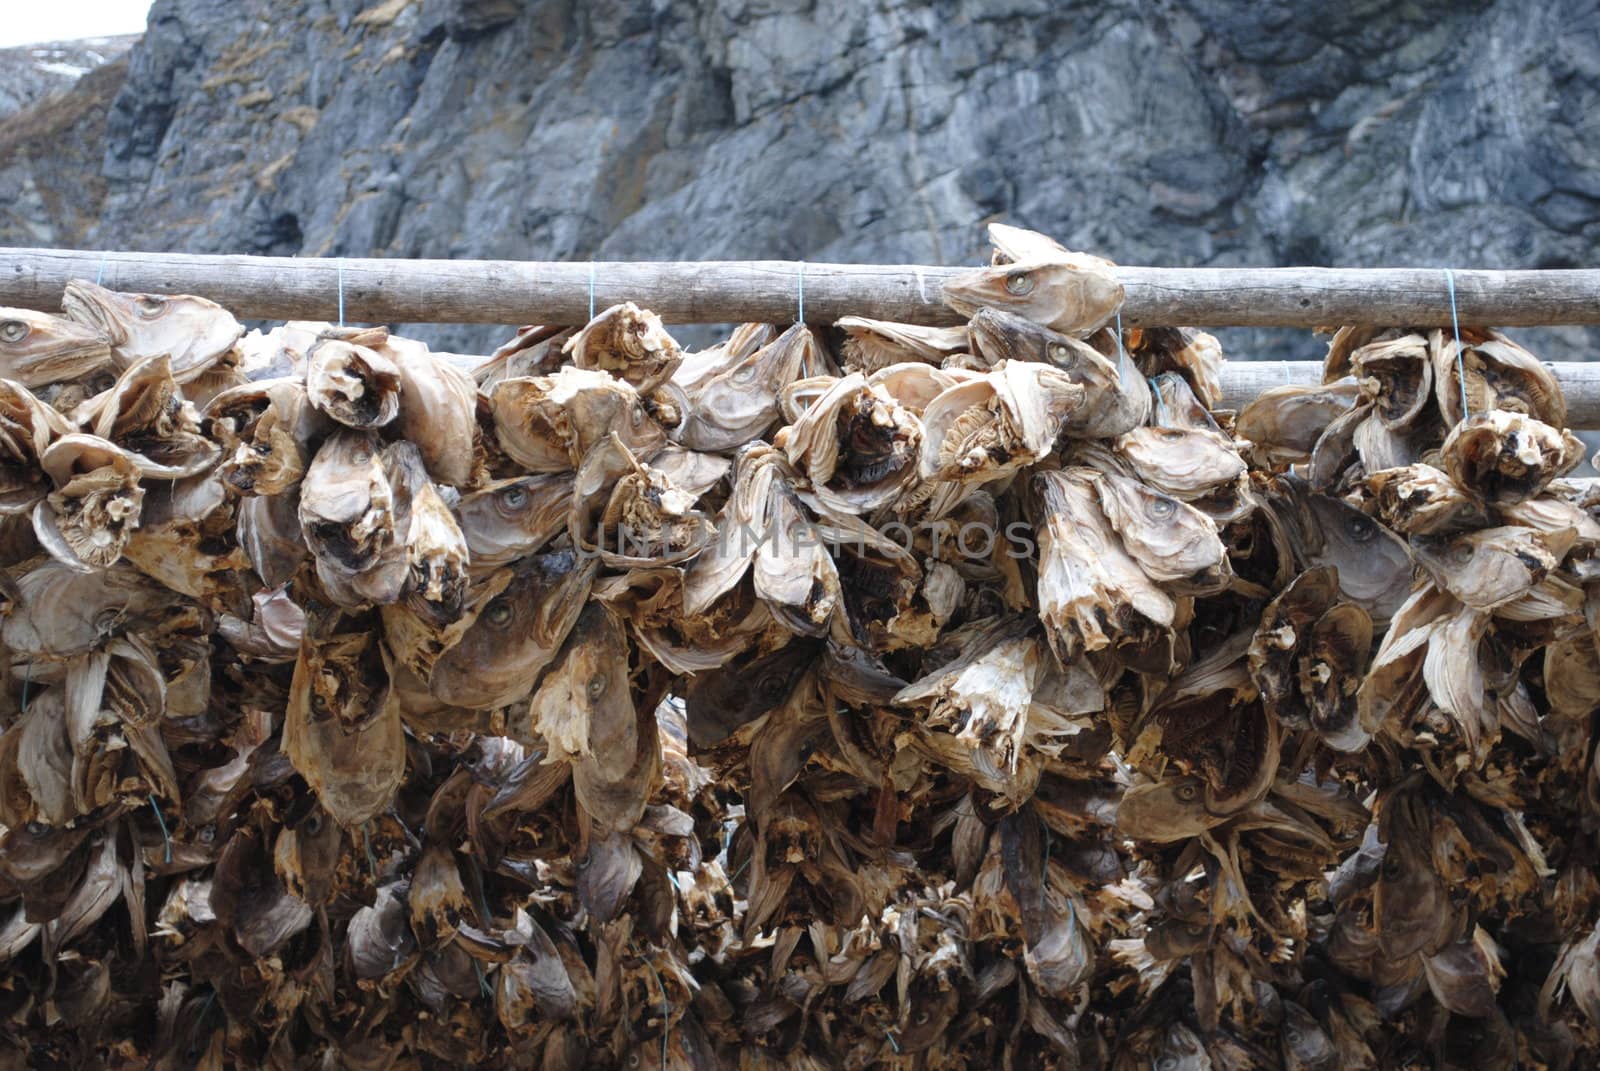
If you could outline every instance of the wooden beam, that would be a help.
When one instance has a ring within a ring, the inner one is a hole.
[[[99,279],[116,290],[205,295],[246,319],[336,319],[342,265],[346,318],[353,323],[581,323],[589,316],[591,265],[584,263],[442,260],[314,259],[0,248],[0,304],[54,311],[69,278]],[[790,322],[797,316],[803,275],[805,319],[824,324],[849,314],[920,324],[954,324],[961,319],[942,304],[942,282],[965,269],[933,266],[711,261],[705,262],[611,262],[592,265],[596,309],[629,299],[651,309],[669,323]],[[1124,325],[1313,327],[1349,324],[1444,326],[1451,322],[1445,272],[1435,269],[1239,268],[1117,268],[1126,290]],[[1600,323],[1600,270],[1490,271],[1464,269],[1453,272],[1460,322],[1494,327]]]

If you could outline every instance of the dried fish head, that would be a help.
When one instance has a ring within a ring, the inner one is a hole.
[[[1321,547],[1308,555],[1308,565],[1333,565],[1337,569],[1340,588],[1346,598],[1367,610],[1375,624],[1386,624],[1406,598],[1411,587],[1413,564],[1408,545],[1380,524],[1348,504],[1323,494],[1312,493],[1307,498],[1313,524],[1323,540]]]
[[[1130,426],[1118,429],[1114,434],[1120,434],[1152,417],[1157,426],[1179,428],[1199,428],[1220,431],[1220,427],[1207,408],[1194,393],[1187,380],[1177,373],[1169,371],[1150,378],[1149,384],[1152,389],[1154,412]]]
[[[388,602],[398,598],[407,573],[406,550],[401,542],[399,502],[375,434],[347,429],[328,438],[318,450],[302,483],[298,511],[302,535],[316,562],[318,575],[331,594],[358,605],[362,601]]]
[[[155,581],[126,566],[115,566],[105,571],[86,573],[75,567],[48,560],[26,572],[19,580],[13,607],[0,626],[0,641],[11,653],[54,662],[88,652],[118,633],[147,629],[170,614],[181,600]]]
[[[439,658],[427,683],[432,696],[453,706],[481,710],[498,708],[529,694],[542,669],[554,658],[581,611],[598,565],[594,559],[580,559],[572,551],[558,551],[524,558],[470,588],[464,621],[468,624],[459,641]]]
[[[1014,618],[995,621],[987,628],[975,629],[959,658],[903,688],[893,699],[898,704],[929,704],[923,727],[950,732],[970,754],[969,772],[986,788],[1009,795],[1019,792],[1027,782],[1016,775],[1027,739],[1028,717],[1035,687],[1044,669],[1044,650],[1028,621]]]
[[[1450,537],[1420,538],[1413,543],[1418,561],[1426,568],[1436,584],[1475,610],[1494,610],[1525,594],[1559,566],[1573,542],[1575,533],[1569,529],[1549,534],[1529,528],[1507,526],[1481,529]]]
[[[779,395],[790,383],[805,376],[821,363],[819,342],[807,326],[798,323],[753,352],[737,346],[710,355],[688,355],[671,380],[683,393],[689,409],[671,435],[675,442],[690,449],[717,452],[733,451],[760,437],[779,417]]]
[[[1032,260],[970,270],[947,279],[942,287],[945,303],[963,315],[972,316],[984,307],[1013,312],[1062,333],[1081,335],[1092,333],[1112,318],[1124,299],[1123,288],[1105,262],[1092,257],[1074,261],[1075,254],[1054,254],[1050,259]]]
[[[390,336],[377,351],[391,360],[399,374],[399,401],[397,426],[401,436],[415,444],[432,480],[462,488],[475,482],[478,391],[473,375],[446,360],[443,355],[432,353],[423,344]]]
[[[921,420],[883,385],[870,384],[862,373],[852,373],[830,384],[780,435],[788,461],[808,478],[811,491],[827,509],[860,515],[891,504],[915,477],[923,435]]]
[[[1253,444],[1252,453],[1268,465],[1305,464],[1311,460],[1312,451],[1330,422],[1354,408],[1361,391],[1354,380],[1345,379],[1330,384],[1279,387],[1264,391],[1242,409],[1236,419],[1234,433]]]
[[[1153,583],[1124,548],[1098,505],[1091,469],[1036,473],[1031,484],[1039,515],[1034,518],[1040,557],[1036,603],[1055,654],[1065,664],[1082,652],[1114,647],[1124,658],[1159,657],[1177,610],[1171,598]]]
[[[11,381],[29,389],[80,378],[111,364],[111,352],[105,335],[95,328],[37,311],[0,307],[0,380]]]
[[[1063,423],[1062,433],[1079,438],[1105,438],[1121,434],[1143,423],[1149,413],[1149,392],[1145,380],[1126,356],[1122,362],[1105,357],[1091,345],[1037,324],[1026,318],[998,309],[984,308],[975,313],[970,325],[975,347],[987,357],[991,365],[998,366],[1002,361],[1046,364],[1066,373],[1070,381],[1083,386],[1084,400]]]
[[[1208,333],[1191,328],[1177,327],[1146,327],[1129,329],[1127,351],[1134,359],[1141,374],[1149,379],[1165,373],[1175,373],[1185,380],[1196,396],[1207,407],[1217,406],[1222,398],[1220,375],[1224,358],[1219,341]]]
[[[1227,816],[1210,814],[1205,805],[1205,786],[1199,777],[1181,776],[1132,785],[1124,793],[1117,807],[1115,821],[1117,830],[1125,836],[1157,843],[1169,843],[1197,836],[1225,821]]]
[[[1478,414],[1496,410],[1520,414],[1557,428],[1566,424],[1567,408],[1561,388],[1551,371],[1533,355],[1495,330],[1463,329],[1460,343],[1441,329],[1432,331],[1429,341],[1437,405],[1447,425],[1457,425],[1463,418],[1462,406],[1463,388],[1458,363],[1464,367],[1467,413]]]
[[[889,322],[847,315],[834,325],[845,333],[840,353],[846,371],[859,371],[869,374],[902,362],[918,362],[937,367],[951,356],[967,352],[969,345],[968,328],[960,326],[942,328]]]
[[[1486,413],[1481,411],[1455,425],[1440,450],[1442,468],[1456,484],[1494,506],[1512,505],[1538,495],[1555,479],[1573,470],[1583,459],[1583,446],[1571,432],[1553,427],[1534,418],[1497,409]]]
[[[392,686],[389,657],[371,624],[361,631],[338,632],[339,627],[362,627],[359,620],[346,622],[336,615],[323,622],[310,623],[305,630],[289,693],[281,748],[316,794],[323,807],[345,828],[359,826],[390,806],[405,769],[405,746],[398,699]]]
[[[576,330],[569,327],[538,325],[527,325],[518,329],[513,338],[495,349],[488,359],[479,363],[473,371],[474,378],[480,390],[487,391],[504,379],[534,377],[554,373],[562,364],[562,347]]]
[[[681,349],[665,328],[657,315],[629,301],[605,309],[563,344],[562,351],[579,368],[609,372],[629,382],[642,394],[670,378],[682,359]]]
[[[123,370],[141,359],[163,355],[170,357],[173,374],[180,383],[191,382],[215,365],[245,333],[233,316],[214,302],[192,295],[158,295],[112,291],[84,280],[71,280],[65,288],[62,305],[69,318],[95,331],[109,343],[118,368]]]
[[[1150,579],[1164,586],[1170,593],[1196,595],[1214,594],[1226,588],[1232,577],[1230,562],[1214,521],[1192,506],[1127,477],[1108,472],[1100,474],[1094,482],[1102,512],[1113,530],[1120,535],[1124,549],[1134,558]]]
[[[1432,465],[1420,464],[1371,472],[1366,479],[1366,487],[1377,515],[1392,529],[1407,536],[1423,536],[1489,524],[1489,517],[1482,504],[1469,496],[1443,472]]]
[[[1455,924],[1445,885],[1433,868],[1430,850],[1432,820],[1415,778],[1387,793],[1380,803],[1379,832],[1386,846],[1372,906],[1382,951],[1396,962],[1417,953],[1435,954],[1449,941]]]
[[[436,628],[443,627],[461,618],[467,593],[470,559],[466,537],[429,476],[420,450],[413,441],[405,440],[390,444],[385,450],[385,466],[393,484],[409,505],[405,531],[395,533],[404,544],[409,571],[403,597],[408,609]]]
[[[96,436],[73,433],[54,440],[41,457],[41,465],[56,489],[34,507],[34,528],[42,546],[61,562],[78,569],[104,569],[117,561],[139,522],[145,492],[140,483],[142,473],[134,457],[116,445]]]
[[[0,514],[11,515],[26,513],[49,492],[50,483],[42,468],[41,456],[53,440],[72,432],[72,426],[57,410],[41,401],[23,386],[10,380],[0,379]]]
[[[315,442],[322,439],[331,422],[309,403],[304,385],[299,380],[284,378],[250,383],[221,392],[208,403],[205,412],[205,427],[227,454],[220,467],[223,480],[236,494],[272,496],[284,494],[301,480],[313,454]]]
[[[540,549],[555,536],[566,529],[574,495],[574,477],[567,475],[543,474],[496,481],[462,497],[456,510],[459,526],[466,540],[471,569],[476,573],[485,574]]]
[[[666,444],[666,431],[647,411],[637,392],[628,384],[604,372],[565,367],[552,375],[526,379],[505,379],[495,386],[490,397],[498,441],[507,454],[530,472],[547,473],[574,471],[590,451],[609,434],[617,434],[635,455],[646,460]]]
[[[1329,746],[1341,751],[1354,752],[1366,746],[1370,736],[1360,726],[1357,693],[1371,654],[1373,633],[1372,619],[1365,609],[1352,603],[1342,603],[1331,608],[1311,627],[1309,641],[1298,660],[1298,684],[1309,714],[1310,725]]]
[[[570,526],[574,543],[588,553],[598,553],[604,563],[612,568],[678,564],[694,558],[716,534],[710,518],[695,508],[697,497],[674,484],[666,474],[638,460],[615,434],[600,443],[584,460],[574,482]]]
[[[213,467],[221,453],[219,447],[201,433],[200,415],[186,398],[172,374],[170,359],[164,355],[140,360],[129,365],[109,392],[80,406],[77,419],[101,438],[114,442],[129,452],[147,479],[176,479],[195,476]]]
[[[1373,401],[1375,417],[1389,428],[1406,428],[1418,423],[1432,395],[1434,374],[1427,339],[1417,333],[1370,342],[1354,351],[1350,358],[1352,369],[1364,395]]]
[[[377,350],[351,340],[335,337],[325,337],[318,340],[306,354],[306,391],[310,404],[344,426],[361,430],[378,428],[390,423],[398,416],[400,407],[401,375],[394,362]]]
[[[1042,459],[1051,449],[1064,424],[1084,402],[1086,392],[1064,372],[1041,363],[1012,361],[979,379],[951,386],[930,403],[923,415],[924,434],[919,471],[922,479],[967,483],[987,482]]]
[[[1182,501],[1193,501],[1231,484],[1245,474],[1247,467],[1232,441],[1220,433],[1211,430],[1140,427],[1120,436],[1114,443],[1115,452],[1130,464],[1140,480]]]
[[[1307,570],[1294,578],[1265,608],[1248,650],[1249,670],[1267,710],[1290,728],[1304,728],[1308,721],[1308,697],[1297,688],[1297,658],[1310,644],[1314,624],[1331,608],[1338,596],[1337,569],[1327,566]]]

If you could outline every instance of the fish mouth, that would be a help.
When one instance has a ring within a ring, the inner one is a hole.
[[[106,296],[111,292],[84,280],[72,280],[66,285],[63,297],[63,309],[72,322],[96,333],[100,340],[112,346],[122,345],[126,340],[126,332],[114,312],[112,305]]]

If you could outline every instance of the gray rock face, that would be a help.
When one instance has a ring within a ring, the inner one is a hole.
[[[1600,230],[1600,10],[1587,0],[1361,0],[1328,6],[1276,0],[1161,0],[1143,4],[1025,0],[394,0],[158,0],[105,125],[105,208],[88,240],[108,247],[285,254],[610,259],[719,257],[965,263],[983,255],[982,222],[1004,218],[1127,263],[1554,267],[1592,264]],[[1235,331],[1224,336],[1233,357],[1315,357],[1321,346],[1303,332]],[[1524,335],[1548,359],[1584,359],[1592,334],[1570,328]],[[440,327],[422,333],[451,349],[484,349],[504,334],[494,327]]]

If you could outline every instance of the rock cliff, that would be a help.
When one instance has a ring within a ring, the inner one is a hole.
[[[965,263],[981,253],[983,220],[1005,218],[1128,263],[1563,266],[1594,263],[1600,227],[1600,10],[1586,0],[1361,0],[1322,6],[1279,0],[1154,0],[1150,3],[1041,0],[265,0],[158,0],[110,107],[82,119],[102,147],[84,243],[111,247],[284,254],[615,259],[730,256]],[[1229,332],[1233,357],[1316,356],[1319,346],[1299,332]],[[1571,328],[1526,336],[1549,359],[1586,358],[1591,333]],[[487,347],[502,330],[455,327],[429,333],[452,348]],[[0,241],[20,241],[26,232],[0,218]]]

